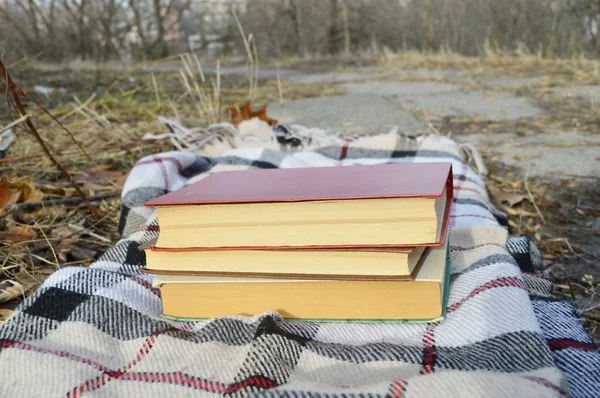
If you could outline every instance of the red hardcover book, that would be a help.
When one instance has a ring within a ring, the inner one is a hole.
[[[448,226],[448,217],[453,196],[452,167],[451,163],[386,163],[388,164],[235,171],[227,171],[211,174],[195,183],[147,202],[145,206],[155,206],[160,228],[159,238],[152,250],[268,249],[392,247],[443,246]]]

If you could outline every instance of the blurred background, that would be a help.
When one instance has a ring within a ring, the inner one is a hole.
[[[253,34],[258,53],[262,58],[319,57],[339,54],[368,56],[385,48],[392,51],[446,51],[472,56],[501,51],[534,53],[544,57],[598,56],[600,49],[600,0],[272,0],[0,0],[0,46],[9,62],[25,57],[35,57],[43,61],[60,62],[78,60],[99,62],[116,61],[127,63],[158,58],[186,51],[198,52],[204,56],[234,57],[244,55],[245,49],[234,16],[234,12],[246,31]]]

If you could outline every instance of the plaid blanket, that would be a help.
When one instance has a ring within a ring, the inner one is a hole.
[[[201,396],[218,395],[274,397],[567,396],[597,396],[600,386],[600,352],[584,329],[571,303],[551,298],[552,283],[520,269],[540,260],[530,239],[510,239],[488,197],[483,178],[471,168],[466,151],[449,138],[431,135],[408,138],[394,132],[322,146],[299,148],[304,141],[280,140],[257,148],[249,144],[225,151],[212,147],[202,154],[177,151],[141,158],[129,175],[122,196],[121,228],[122,238],[89,268],[68,267],[56,272],[0,326],[0,395],[4,397],[149,396]],[[284,320],[276,311],[250,317],[232,316],[197,322],[175,322],[161,319],[160,292],[151,286],[151,277],[136,270],[146,262],[137,246],[158,235],[159,227],[151,209],[144,207],[142,202],[179,188],[210,173],[234,169],[293,167],[432,161],[452,161],[456,197],[452,207],[450,245],[453,264],[447,318],[439,323],[423,324],[314,323]],[[291,142],[296,150],[278,148]]]

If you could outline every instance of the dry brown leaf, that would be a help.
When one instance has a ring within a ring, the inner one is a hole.
[[[73,235],[73,232],[68,226],[64,225],[60,225],[52,230],[52,235],[57,238],[61,239],[61,240],[65,238]]]
[[[57,269],[53,267],[47,266],[46,267],[40,268],[39,267],[37,271],[43,275],[50,275],[57,271]]]
[[[110,166],[105,164],[103,164],[89,169],[85,170],[86,175],[78,176],[75,180],[76,182],[81,183],[84,188],[96,191],[110,188],[114,188],[114,184],[120,185],[124,173],[120,171],[109,170]]]
[[[0,208],[4,208],[6,205],[10,203],[12,196],[10,189],[8,180],[5,176],[0,179]]]
[[[84,188],[92,191],[105,190],[110,188],[111,187],[104,186],[91,181],[85,181],[82,186]]]
[[[256,117],[272,126],[277,123],[277,120],[269,117],[266,113],[266,105],[256,111],[252,111],[250,101],[248,101],[238,108],[234,103],[230,103],[229,112],[230,120],[232,124],[236,125],[240,124],[243,120],[249,120]]]
[[[43,191],[37,187],[31,178],[22,178],[12,181],[5,177],[0,180],[0,208],[2,208],[9,204],[28,202],[38,202],[44,199],[45,195]]]
[[[9,309],[1,309],[0,307],[0,322],[2,322],[6,320],[11,316],[14,311]]]
[[[13,190],[11,182],[4,176],[0,181],[0,209],[4,208],[5,206],[19,202],[21,195],[21,190]]]
[[[31,228],[27,226],[17,226],[5,231],[0,231],[0,241],[4,242],[15,243],[24,242],[32,240],[36,237],[35,231]]]
[[[9,280],[4,282],[0,286],[0,303],[3,303],[12,300],[16,298],[20,298],[24,296],[26,290],[23,285],[15,281]]]
[[[497,195],[497,199],[502,203],[506,203],[508,206],[512,207],[520,203],[525,199],[527,199],[527,195],[511,193],[504,193],[506,194],[501,194]]]
[[[29,203],[34,202],[38,202],[44,199],[45,195],[35,184],[30,178],[23,178],[18,180],[11,183],[11,189],[21,192],[20,202],[27,202]]]

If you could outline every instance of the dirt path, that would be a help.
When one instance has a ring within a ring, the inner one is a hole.
[[[400,131],[417,133],[435,127],[442,134],[450,133],[458,142],[472,142],[480,150],[492,172],[490,187],[497,196],[498,204],[511,214],[511,228],[514,233],[524,233],[539,238],[538,244],[544,249],[544,259],[548,274],[563,278],[562,266],[566,266],[571,279],[578,281],[586,274],[592,275],[595,281],[600,281],[600,266],[595,260],[600,257],[600,207],[597,201],[600,177],[600,136],[588,126],[583,129],[578,120],[570,124],[568,119],[560,120],[566,101],[592,101],[600,96],[600,86],[567,85],[560,87],[547,87],[545,75],[511,77],[507,76],[477,77],[461,76],[454,70],[408,70],[397,76],[386,71],[370,68],[346,71],[342,73],[314,73],[307,77],[305,73],[287,71],[282,79],[303,80],[338,87],[345,93],[341,95],[286,101],[282,112],[278,103],[269,104],[268,112],[283,122],[337,129],[344,132],[383,132],[397,125]],[[539,210],[529,201],[527,188],[531,191]],[[514,203],[509,207],[506,198],[511,195]],[[571,108],[577,113],[577,107],[575,103]],[[582,114],[581,119],[590,117]]]

